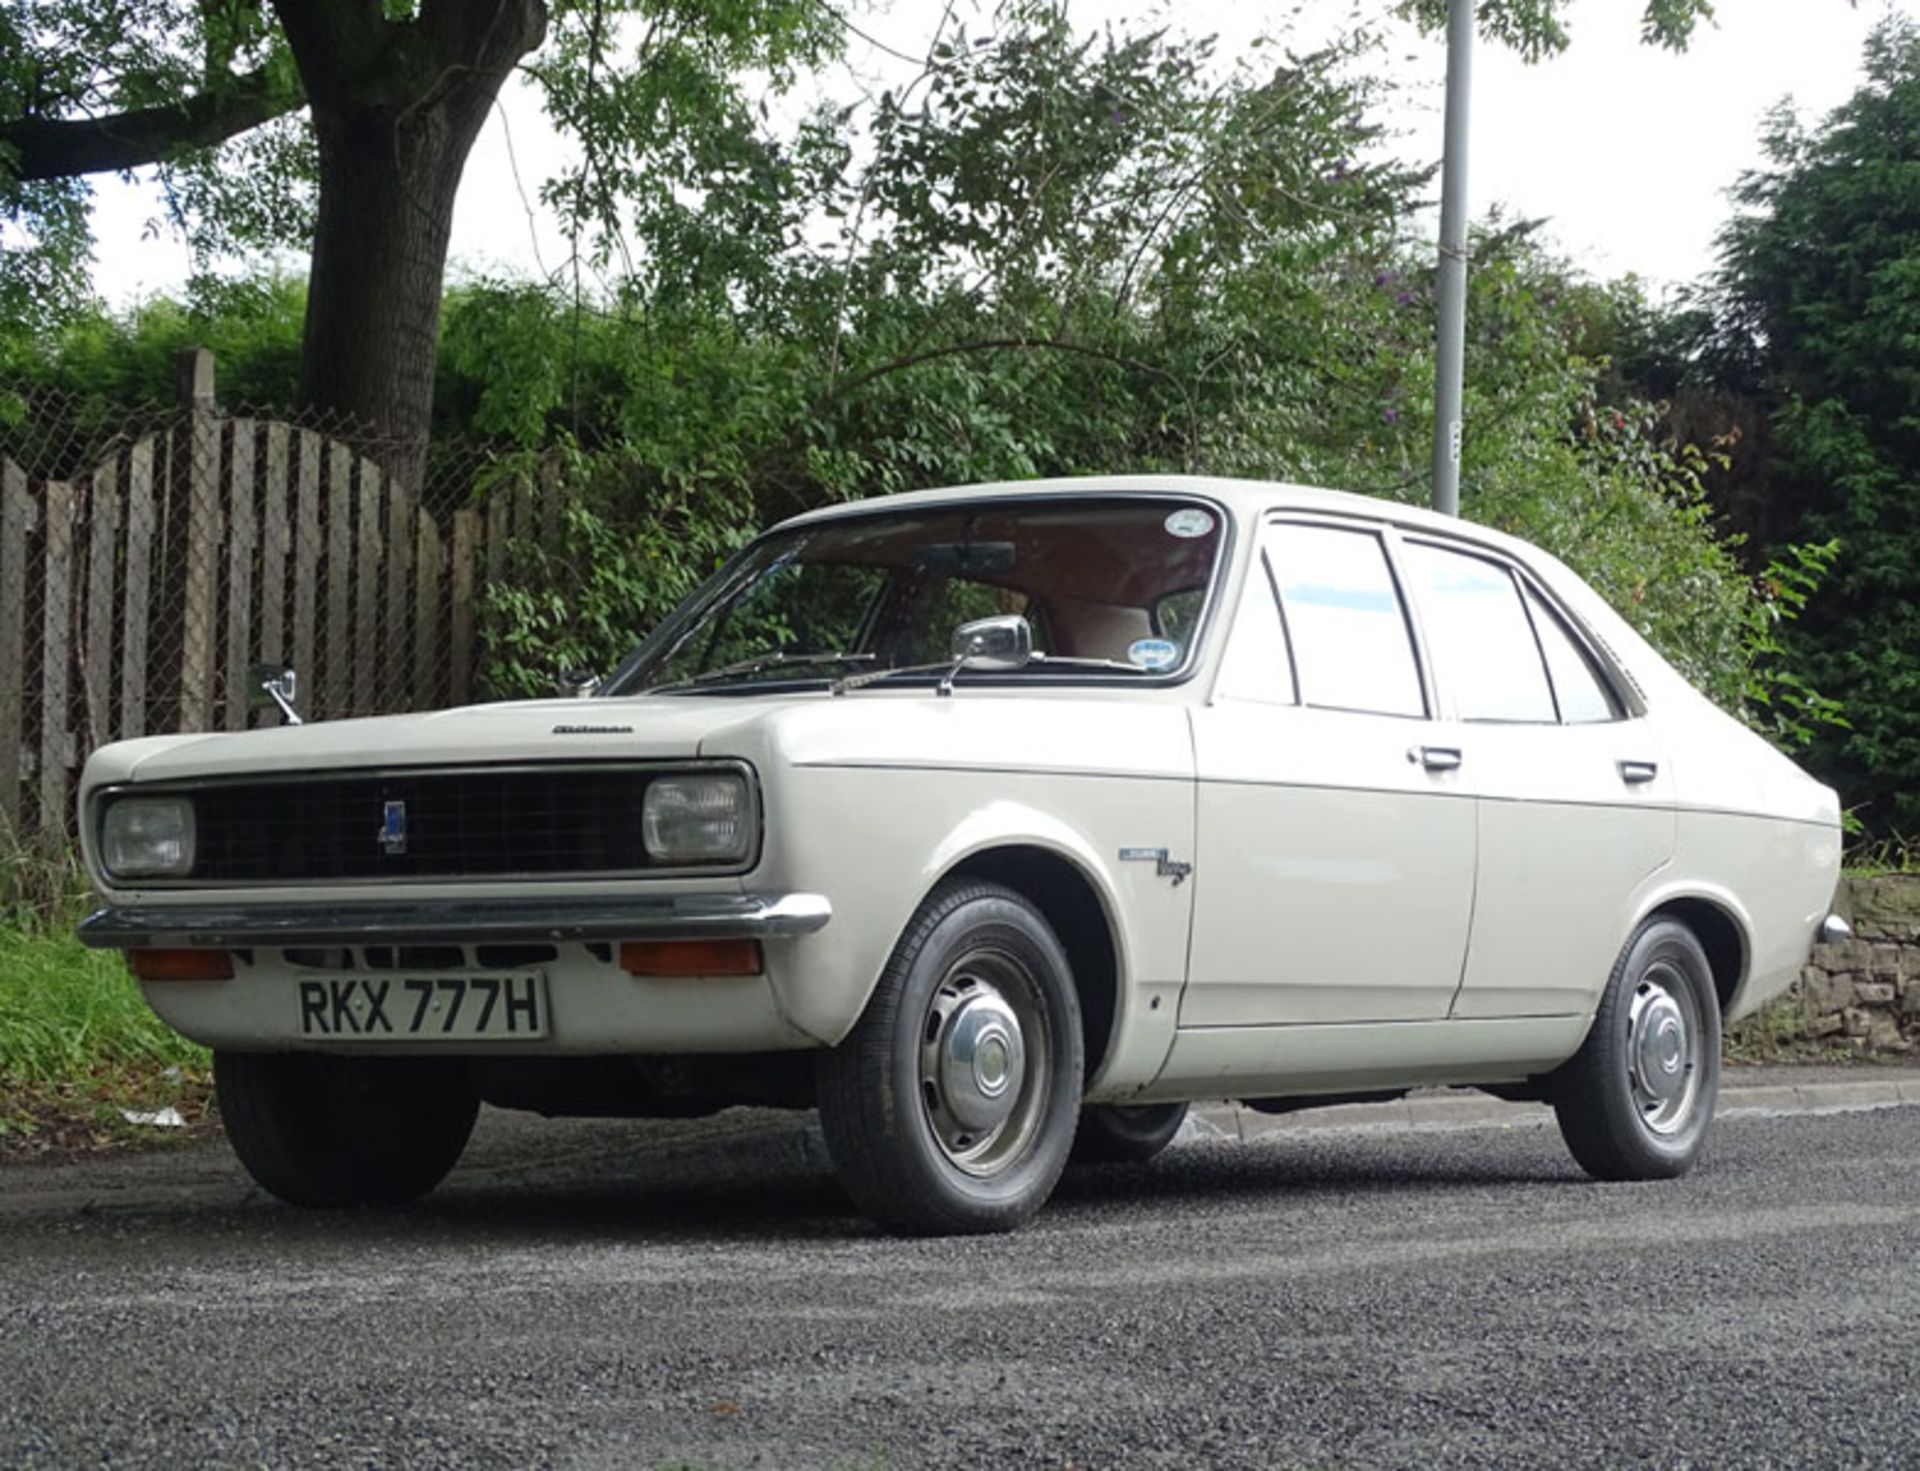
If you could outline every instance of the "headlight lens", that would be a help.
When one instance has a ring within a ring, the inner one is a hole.
[[[192,803],[184,797],[125,797],[113,802],[105,811],[101,837],[101,859],[106,872],[114,878],[184,876],[192,870],[195,854],[195,824]]]
[[[735,774],[701,774],[657,778],[647,787],[642,808],[643,837],[648,854],[655,862],[672,865],[744,861],[750,851],[753,835],[750,827],[752,812],[746,780]]]

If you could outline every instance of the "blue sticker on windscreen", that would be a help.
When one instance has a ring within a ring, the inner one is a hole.
[[[1159,638],[1144,638],[1132,642],[1127,651],[1128,659],[1132,664],[1147,670],[1159,670],[1171,667],[1179,660],[1179,646],[1170,640]]]

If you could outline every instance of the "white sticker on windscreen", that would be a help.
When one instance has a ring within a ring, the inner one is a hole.
[[[1161,638],[1142,638],[1130,644],[1127,651],[1129,661],[1136,666],[1151,671],[1163,670],[1175,664],[1179,657],[1179,647],[1171,641]]]
[[[1213,531],[1215,524],[1213,516],[1205,510],[1189,507],[1174,511],[1168,515],[1164,523],[1166,531],[1173,536],[1185,539],[1202,538]]]

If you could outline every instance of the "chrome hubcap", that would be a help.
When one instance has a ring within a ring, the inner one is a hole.
[[[1036,1130],[1047,1088],[1046,1026],[1035,983],[1021,963],[999,952],[979,951],[960,958],[935,990],[923,1022],[919,1052],[919,1083],[925,1117],[937,1143],[949,1159],[972,1174],[990,1175],[1021,1155]]]
[[[1627,1050],[1630,1089],[1636,1110],[1646,1127],[1663,1136],[1677,1132],[1689,1121],[1699,1090],[1701,1021],[1694,989],[1667,966],[1651,966],[1636,988],[1629,1007]]]
[[[966,1129],[983,1132],[999,1127],[1012,1112],[1024,1073],[1025,1057],[1018,1019],[999,992],[982,984],[963,997],[945,1020],[938,1049],[939,1093],[956,1122]]]

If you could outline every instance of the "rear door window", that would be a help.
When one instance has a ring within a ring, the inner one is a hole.
[[[1415,594],[1443,694],[1450,695],[1457,717],[1465,721],[1556,724],[1557,713],[1540,647],[1512,571],[1503,565],[1479,556],[1410,540],[1404,544],[1404,560]]]

